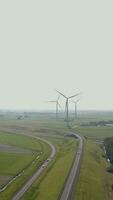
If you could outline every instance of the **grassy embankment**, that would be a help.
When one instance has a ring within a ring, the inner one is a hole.
[[[105,158],[102,157],[103,153],[103,151],[100,147],[100,146],[94,143],[89,140],[88,139],[85,143],[85,148],[83,160],[81,168],[79,180],[76,188],[75,193],[73,200],[112,200],[113,198],[113,192],[112,188],[113,178],[113,174],[109,174],[106,170],[106,168],[108,165]]]
[[[42,162],[46,159],[50,152],[50,147],[46,144],[45,143],[38,140],[21,135],[12,134],[4,133],[0,133],[0,143],[3,144],[10,145],[26,149],[28,149],[32,152],[29,154],[20,154],[8,152],[0,152],[0,175],[3,177],[7,176],[11,178],[13,177],[23,170],[24,170],[24,173],[13,182],[5,191],[0,193],[0,200],[6,200],[10,199],[13,195],[26,181],[33,173]],[[36,159],[36,158],[39,154],[39,159]]]

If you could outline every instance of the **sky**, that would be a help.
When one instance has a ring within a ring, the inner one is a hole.
[[[113,110],[113,27],[113,0],[78,0],[47,0],[21,0],[17,1],[13,0],[2,0],[0,3],[0,95],[0,109],[35,109],[39,110],[52,109],[56,105],[46,102],[50,100],[56,100],[58,95],[55,90],[56,89],[68,96],[81,92],[80,99],[78,106],[79,109]],[[65,100],[61,96],[60,101],[63,106]],[[71,109],[73,106],[71,103],[70,105]],[[77,97],[72,100],[75,100],[79,97]]]

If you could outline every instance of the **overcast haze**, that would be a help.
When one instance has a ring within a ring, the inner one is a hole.
[[[44,101],[56,99],[57,95],[55,89],[59,90],[65,94],[72,95],[79,91],[82,92],[81,100],[79,104],[79,109],[113,109],[113,38],[113,0],[97,0],[93,1],[89,0],[83,0],[77,1],[73,0],[56,0],[58,1],[51,0],[21,0],[17,1],[13,0],[2,0],[0,3],[0,108],[35,109],[50,109],[55,107]]]

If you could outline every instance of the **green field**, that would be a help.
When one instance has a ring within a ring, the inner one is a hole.
[[[51,165],[51,166],[39,180],[34,183],[27,193],[26,191],[26,193],[22,199],[23,200],[29,200],[33,199],[38,200],[44,199],[42,200],[49,200],[58,199],[59,196],[62,190],[64,184],[68,175],[70,169],[72,165],[73,160],[75,156],[77,145],[77,141],[72,139],[68,139],[70,138],[66,139],[50,139],[51,142],[56,146],[57,150],[57,155],[55,160]]]
[[[7,132],[3,133],[5,132],[0,132],[0,143],[5,144],[7,144],[20,147],[23,148],[32,150],[32,152],[40,152],[42,149],[40,142],[33,138],[30,138],[23,135],[15,134],[5,133]]]
[[[12,177],[23,169],[26,169],[22,176],[17,179],[8,187],[6,191],[0,193],[0,200],[10,200],[11,198],[18,189],[22,187],[22,186],[34,172],[39,165],[45,160],[50,152],[50,149],[47,144],[31,137],[32,136],[37,136],[42,137],[48,140],[56,146],[57,152],[56,156],[45,171],[26,193],[21,200],[57,200],[61,192],[67,177],[73,161],[76,150],[77,144],[77,140],[68,137],[70,132],[66,125],[62,116],[57,122],[54,114],[46,114],[33,114],[21,120],[17,120],[16,114],[11,115],[11,114],[0,118],[0,124],[1,130],[5,131],[0,133],[0,144],[9,145],[13,147],[12,152],[0,151],[0,163],[2,163],[0,167],[0,184],[2,185],[8,181]],[[88,114],[83,115],[81,114],[77,120],[69,121],[75,132],[87,137],[89,139],[86,140],[83,161],[78,184],[75,193],[74,200],[111,200],[113,197],[112,190],[111,186],[113,182],[113,175],[106,172],[107,163],[104,157],[102,157],[103,153],[102,149],[98,145],[93,142],[96,139],[102,140],[107,137],[113,137],[113,127],[101,126],[102,127],[92,126],[81,126],[82,124],[87,123],[94,121],[94,122],[104,120],[112,120],[113,114],[111,113],[102,113],[98,114],[96,113]],[[35,158],[41,151],[42,153],[38,161]],[[22,153],[16,153],[16,151],[20,151],[24,151],[29,151],[24,154]],[[5,132],[9,131],[16,132],[13,134]],[[30,165],[34,159],[35,159],[34,164]],[[10,167],[8,167],[8,163],[10,163]],[[15,154],[14,152],[15,147]]]
[[[81,168],[80,175],[77,186],[75,192],[73,200],[112,200],[113,198],[113,192],[112,188],[113,180],[113,174],[108,174],[110,173],[106,172],[106,168],[108,165],[108,164],[105,158],[103,158],[103,151],[100,147],[100,146],[89,140],[88,139],[85,143],[85,147],[83,160]]]
[[[81,135],[86,136],[90,138],[99,139],[101,140],[107,137],[113,137],[113,127],[80,127],[76,128],[76,131],[81,134]]]
[[[4,152],[0,152],[0,174],[6,176],[4,175],[9,176],[11,176],[12,177],[17,174],[29,164],[33,159],[34,158],[36,158],[32,155],[20,155],[16,154],[12,153],[14,154]]]
[[[24,171],[20,177],[19,177],[10,185],[8,187],[4,192],[1,192],[0,197],[1,200],[6,200],[10,199],[13,195],[26,181],[33,173],[42,162],[46,159],[50,152],[50,147],[45,143],[39,140],[27,137],[23,135],[11,134],[3,132],[1,133],[0,134],[0,144],[5,145],[10,145],[10,147],[14,147],[13,148],[13,152],[3,152],[3,149],[0,153],[0,182],[1,186],[5,185],[8,181],[24,170]],[[23,150],[23,153],[17,153],[17,150],[19,149],[16,149],[16,153],[15,154],[14,149],[18,147]],[[24,150],[27,150],[28,148],[28,152],[24,154]],[[39,156],[39,158],[37,161],[37,156]]]

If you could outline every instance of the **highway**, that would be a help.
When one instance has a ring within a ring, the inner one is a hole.
[[[70,173],[66,183],[63,190],[61,195],[59,199],[60,200],[72,200],[73,193],[75,188],[76,183],[78,179],[80,169],[81,161],[83,154],[83,138],[79,135],[75,133],[71,132],[71,134],[72,134],[78,138],[79,139],[79,143],[76,155],[75,160]]]

